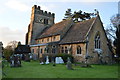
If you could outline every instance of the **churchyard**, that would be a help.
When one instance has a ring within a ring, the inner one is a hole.
[[[8,65],[7,65],[3,68],[3,72],[7,75],[5,76],[6,75],[2,75],[3,78],[118,78],[118,66],[117,64],[109,65],[90,65],[93,67],[89,68],[90,67],[86,68],[80,67],[80,65],[76,65],[76,67],[73,63],[72,66],[73,70],[71,70],[67,69],[66,65],[64,64],[56,64],[54,67],[52,63],[46,64],[43,65],[38,62],[40,61],[34,61],[32,60],[31,62],[27,62],[23,61],[20,63],[22,63],[22,67],[12,67],[12,68]]]

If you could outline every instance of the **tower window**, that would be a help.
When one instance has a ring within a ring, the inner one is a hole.
[[[48,24],[48,19],[44,19],[44,24]]]

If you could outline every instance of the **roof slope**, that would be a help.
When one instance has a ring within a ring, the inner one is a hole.
[[[62,40],[61,40],[59,44],[63,44],[72,43],[84,42],[85,38],[85,37],[91,26],[94,22],[95,18],[91,18],[91,19],[85,21],[79,22],[74,24],[66,34]]]
[[[19,45],[17,46],[19,47],[15,48],[15,52],[13,53],[17,54],[21,54],[30,53],[31,51],[29,45]]]
[[[62,30],[64,30],[64,28],[68,26],[71,22],[71,19],[66,19],[68,20],[64,20],[58,23],[57,23],[50,27],[45,30],[42,34],[37,37],[37,39],[51,36],[57,35],[62,33]]]

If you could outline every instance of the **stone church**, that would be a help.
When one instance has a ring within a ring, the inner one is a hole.
[[[49,12],[41,10],[40,6],[34,5],[32,8],[31,19],[30,23],[28,27],[28,31],[26,35],[26,45],[30,45],[31,49],[31,52],[38,55],[38,57],[41,57],[43,53],[44,54],[59,54],[57,53],[66,54],[72,54],[76,62],[84,62],[86,61],[86,57],[89,57],[88,62],[91,63],[97,64],[98,63],[101,61],[105,63],[107,63],[111,62],[112,56],[111,58],[112,54],[111,51],[109,49],[107,36],[104,29],[103,24],[100,18],[99,14],[98,14],[94,17],[90,19],[78,22],[74,22],[72,18],[69,18],[65,20],[63,20],[57,23],[54,23],[55,15],[54,13]]]

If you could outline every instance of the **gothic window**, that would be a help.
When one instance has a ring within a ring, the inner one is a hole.
[[[65,49],[65,53],[68,53],[68,50],[66,46]]]
[[[81,47],[79,46],[77,46],[77,54],[81,54]]]
[[[49,48],[48,47],[46,51],[47,51],[48,54],[49,52]]]
[[[31,52],[34,53],[34,49],[33,48]]]
[[[43,49],[41,47],[40,52],[41,53],[43,53]]]
[[[44,19],[44,24],[48,24],[48,19]]]
[[[95,49],[100,49],[100,43],[101,45],[100,40],[100,35],[96,35],[95,38],[94,45],[95,43]]]
[[[61,53],[64,53],[64,47],[61,48]]]
[[[53,46],[52,49],[52,53],[54,53],[55,55],[56,51],[55,46]]]

